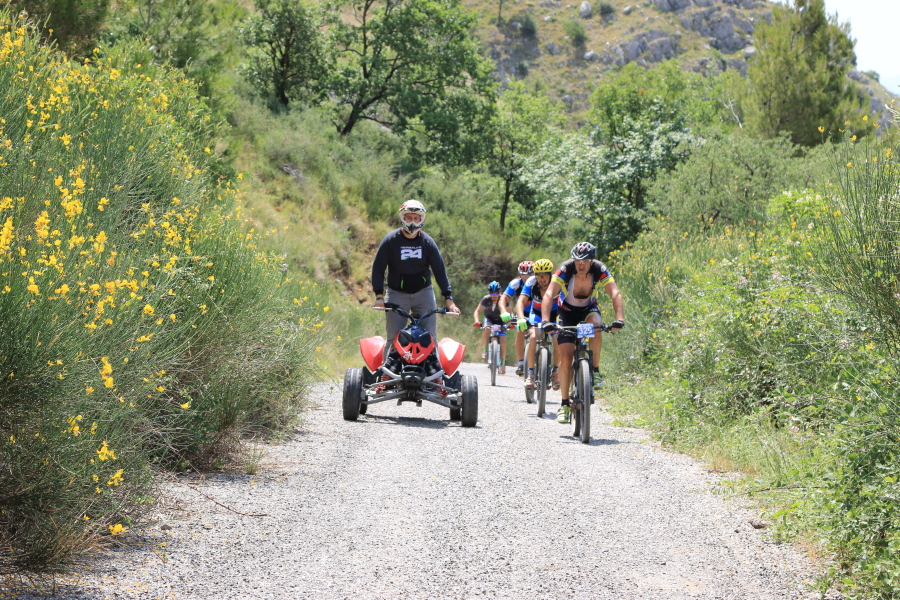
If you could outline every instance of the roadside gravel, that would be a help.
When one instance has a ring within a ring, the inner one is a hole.
[[[608,426],[609,417],[595,409],[592,444],[584,445],[571,438],[571,427],[555,423],[559,393],[548,393],[548,414],[540,420],[525,401],[519,377],[503,375],[492,388],[485,366],[468,364],[462,370],[479,377],[479,426],[467,430],[448,420],[448,411],[435,405],[375,405],[356,423],[341,420],[340,383],[319,385],[313,398],[319,406],[289,441],[266,447],[259,475],[219,474],[188,482],[204,494],[241,513],[266,513],[264,517],[245,516],[226,509],[181,484],[169,487],[175,503],[152,528],[137,533],[145,543],[89,560],[70,578],[57,579],[54,598],[299,599],[389,598],[706,599],[803,599],[818,597],[803,583],[814,578],[813,565],[792,546],[769,543],[748,521],[758,515],[715,493],[716,478],[688,457],[663,451],[640,431]],[[45,598],[50,594],[20,593],[19,598]]]

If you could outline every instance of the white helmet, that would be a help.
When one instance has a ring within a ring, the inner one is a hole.
[[[399,216],[403,230],[408,233],[412,233],[424,226],[426,209],[424,207],[418,200],[407,200],[399,207]],[[407,222],[404,220],[405,214],[414,213],[421,215],[421,220],[418,222]]]

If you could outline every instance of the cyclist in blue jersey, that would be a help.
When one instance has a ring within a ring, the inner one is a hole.
[[[602,289],[610,296],[616,318],[611,327],[618,330],[624,327],[624,306],[621,294],[609,271],[601,261],[595,259],[597,249],[588,242],[580,242],[572,248],[570,259],[561,264],[553,276],[542,303],[543,329],[545,333],[556,329],[556,324],[550,321],[552,300],[561,295],[562,301],[559,306],[559,318],[561,326],[571,326],[586,322],[598,325],[602,323],[600,310],[597,303],[597,294]],[[569,330],[561,330],[557,337],[560,359],[561,406],[557,416],[558,423],[570,422],[570,383],[572,379],[572,360],[574,355],[576,334]],[[599,331],[589,342],[593,354],[592,375],[595,388],[600,383],[598,371],[602,339]]]
[[[507,323],[512,317],[509,304],[512,299],[513,311],[526,280],[532,275],[533,263],[527,260],[521,262],[518,266],[518,277],[510,281],[500,299],[501,318]],[[525,345],[524,334],[523,330],[518,330],[516,335],[515,346],[517,361],[516,375],[522,376],[524,367],[524,349]]]
[[[500,284],[496,281],[492,281],[488,287],[489,294],[483,297],[474,311],[474,326],[481,328],[482,324],[479,320],[479,315],[482,310],[484,311],[484,323],[487,325],[502,325],[499,339],[501,363],[499,367],[499,372],[502,376],[506,371],[505,363],[506,351],[506,328],[500,314],[499,302],[500,292]],[[491,327],[487,327],[483,329],[482,343],[483,347],[482,360],[487,360],[487,355],[488,343],[491,333]]]
[[[535,260],[533,269],[534,275],[528,278],[520,294],[516,307],[517,317],[517,329],[523,332],[531,328],[532,341],[537,340],[542,320],[542,305],[544,292],[549,286],[553,269],[553,263],[548,259]],[[531,343],[527,357],[527,374],[524,384],[525,389],[534,389],[535,381],[535,357],[537,344]],[[555,389],[559,388],[557,369],[559,361],[559,354],[556,350],[557,341],[554,337],[554,366],[550,377]],[[549,320],[555,322],[557,318],[557,299],[554,297]]]

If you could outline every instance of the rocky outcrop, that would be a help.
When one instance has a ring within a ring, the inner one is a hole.
[[[592,13],[592,8],[590,3],[586,0],[581,3],[579,10],[579,15],[583,18],[587,18],[591,17]]]
[[[721,3],[742,9],[751,9],[759,7],[765,3],[764,0],[653,0],[653,4],[660,10],[664,12],[678,12],[693,6],[704,8],[713,6],[718,3]]]
[[[600,58],[607,64],[623,65],[631,62],[656,63],[675,57],[681,52],[678,44],[679,34],[672,35],[660,30],[652,30],[648,32],[643,32],[620,44],[608,48]]]
[[[683,27],[688,30],[696,32],[705,37],[709,37],[709,45],[727,54],[733,53],[751,44],[750,37],[755,29],[753,23],[743,15],[731,8],[726,8],[721,4],[713,4],[710,6],[684,14],[680,18]]]

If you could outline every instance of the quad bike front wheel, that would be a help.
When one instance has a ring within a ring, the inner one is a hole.
[[[463,375],[461,381],[462,402],[461,413],[461,425],[464,427],[473,427],[477,424],[478,410],[478,393],[477,380],[474,376],[468,375]]]
[[[344,420],[351,421],[355,421],[359,418],[362,392],[362,369],[358,368],[348,368],[345,373],[344,380],[342,404],[343,414]]]

